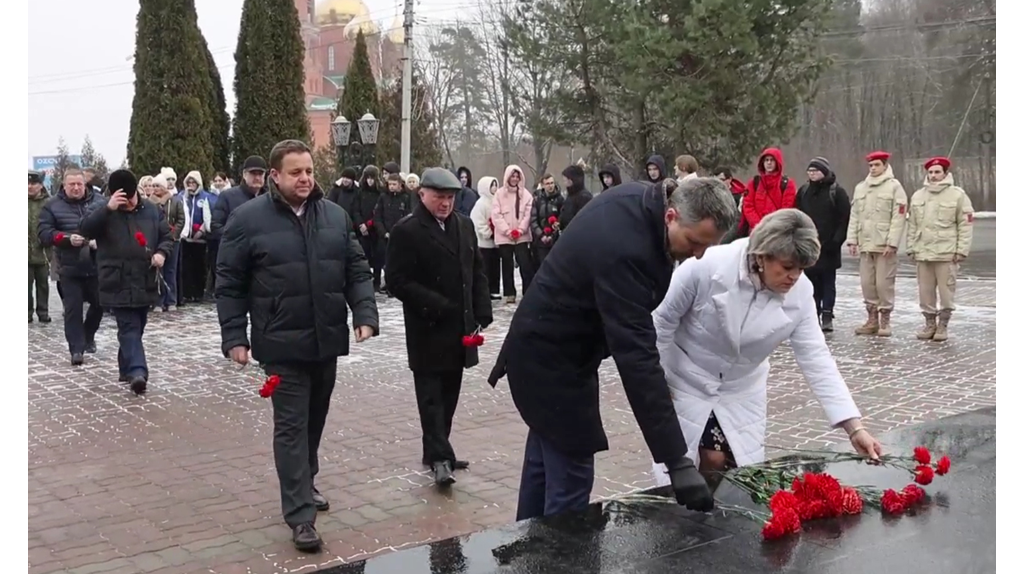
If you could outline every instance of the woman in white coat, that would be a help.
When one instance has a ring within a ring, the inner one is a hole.
[[[818,323],[812,284],[801,272],[815,262],[821,251],[817,231],[810,217],[794,208],[774,212],[762,220],[749,237],[707,250],[702,259],[689,259],[675,270],[666,296],[653,315],[661,361],[690,456],[709,481],[723,470],[764,461],[769,357],[782,342],[789,341],[801,371],[832,427],[843,427],[857,452],[875,459],[881,454],[881,446],[861,424],[860,414],[828,348]],[[669,483],[662,464],[654,467],[659,484]]]
[[[501,296],[500,292],[501,280],[500,255],[494,240],[494,227],[491,217],[493,197],[499,186],[498,180],[494,177],[484,176],[477,182],[477,189],[479,197],[472,210],[470,216],[475,228],[479,246],[484,262],[484,269],[488,279],[491,301],[500,300]]]

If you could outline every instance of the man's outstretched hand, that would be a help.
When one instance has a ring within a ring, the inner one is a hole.
[[[713,508],[713,498],[706,481],[688,457],[669,466],[668,472],[672,487],[678,503],[691,510],[703,512],[710,512]]]

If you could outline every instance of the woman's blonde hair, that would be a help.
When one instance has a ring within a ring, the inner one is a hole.
[[[409,173],[404,179],[408,187],[413,188],[419,187],[420,183],[420,179],[418,175],[414,173]]]
[[[146,175],[139,179],[137,188],[137,192],[145,196],[145,186],[148,184],[152,184],[154,177],[149,175]]]

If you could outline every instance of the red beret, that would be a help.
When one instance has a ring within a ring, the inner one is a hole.
[[[887,152],[883,151],[875,151],[870,153],[866,157],[866,161],[870,162],[878,160],[885,162],[887,162],[891,156],[891,154]]]
[[[947,157],[937,156],[939,157],[933,157],[925,162],[924,167],[926,170],[935,165],[941,166],[944,170],[948,171],[951,165],[951,161]]]

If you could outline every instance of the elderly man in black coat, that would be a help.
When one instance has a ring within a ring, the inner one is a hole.
[[[317,455],[336,378],[338,357],[349,353],[348,307],[352,311],[356,343],[364,341],[378,333],[378,316],[370,268],[356,238],[350,216],[336,204],[327,200],[313,179],[313,162],[310,148],[299,140],[284,140],[271,150],[269,191],[241,205],[229,219],[223,233],[217,264],[216,298],[224,354],[237,363],[247,365],[250,351],[268,376],[277,376],[281,381],[271,395],[274,412],[274,454],[285,522],[292,528],[295,547],[302,551],[318,551],[323,543],[314,526],[317,510],[328,510],[329,502],[313,485],[319,469]],[[246,331],[249,317],[252,322],[251,343]]]
[[[506,373],[513,399],[529,429],[520,488],[517,521],[587,507],[594,480],[594,453],[609,449],[600,416],[598,367],[610,355],[617,365],[628,400],[655,461],[667,464],[678,502],[694,509],[709,510],[713,502],[706,483],[686,454],[686,444],[678,423],[656,345],[656,334],[651,314],[666,293],[675,263],[692,256],[701,257],[736,221],[738,213],[726,187],[715,179],[691,179],[678,186],[674,180],[664,179],[656,184],[636,182],[619,185],[596,197],[576,217],[553,248],[516,311],[497,362],[489,380],[493,386]]]
[[[469,218],[455,211],[455,199],[462,186],[452,173],[442,168],[431,168],[424,171],[419,190],[421,202],[391,230],[388,247],[386,278],[389,289],[403,304],[409,365],[412,370],[423,436],[423,464],[431,466],[437,485],[446,486],[454,482],[452,470],[468,468],[468,463],[457,459],[450,441],[452,423],[459,397],[464,369],[479,364],[478,349],[470,338],[493,321],[488,285],[474,227]]]
[[[117,323],[119,381],[128,383],[135,394],[143,394],[147,389],[149,373],[142,340],[150,308],[159,298],[160,271],[173,249],[173,242],[165,216],[159,207],[137,194],[138,183],[134,175],[128,170],[117,170],[109,176],[109,186],[112,192],[105,207],[93,211],[82,221],[82,234],[96,241],[99,300],[102,307],[111,310]]]
[[[39,242],[44,248],[53,247],[59,273],[58,289],[61,293],[64,309],[64,331],[69,350],[71,365],[83,365],[85,353],[96,352],[95,337],[103,316],[103,311],[99,301],[95,260],[92,246],[80,229],[84,217],[96,209],[101,209],[105,202],[103,195],[87,185],[83,171],[76,169],[67,169],[64,174],[61,190],[41,208],[37,230]],[[83,311],[85,303],[89,304],[88,312]]]

